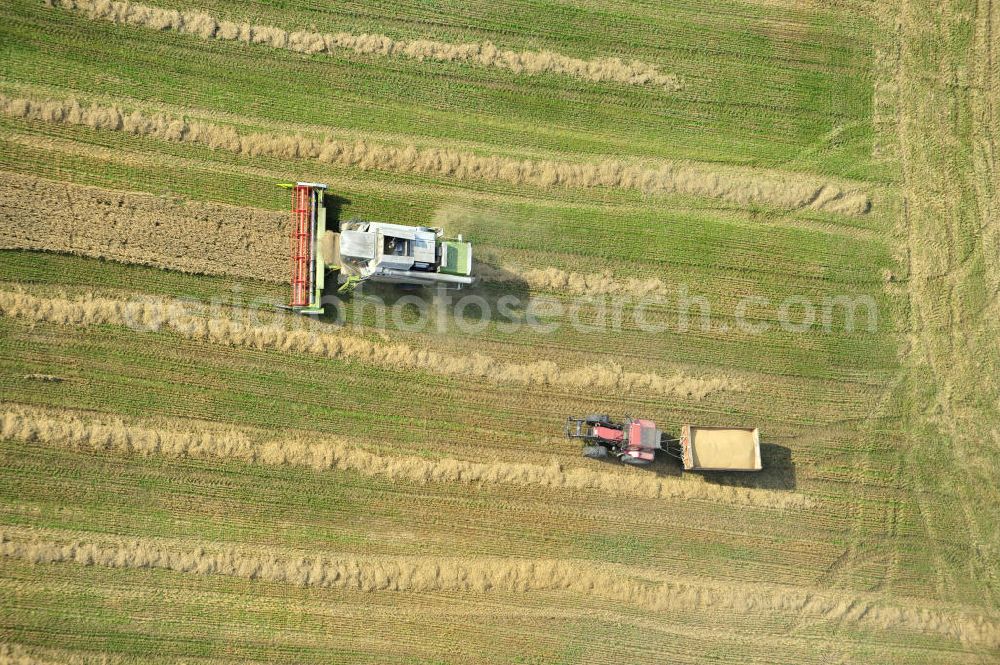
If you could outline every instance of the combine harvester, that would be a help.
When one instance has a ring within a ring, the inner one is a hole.
[[[583,455],[592,458],[617,457],[623,464],[644,465],[653,463],[657,450],[681,460],[684,470],[701,471],[758,471],[762,469],[759,432],[758,428],[736,428],[683,425],[679,439],[668,438],[651,420],[627,418],[622,424],[612,421],[608,415],[596,414],[578,418],[568,418],[565,432],[568,437],[584,442]]]
[[[321,300],[328,271],[336,271],[340,292],[347,292],[366,280],[412,286],[440,285],[457,289],[472,283],[472,247],[459,236],[454,239],[446,239],[438,228],[353,220],[342,223],[338,233],[327,232],[325,197],[327,184],[298,182],[278,185],[292,190],[291,259],[291,299],[287,309],[303,314],[320,314],[323,310]]]

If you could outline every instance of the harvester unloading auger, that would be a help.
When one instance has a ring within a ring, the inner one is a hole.
[[[590,458],[614,457],[623,463],[634,465],[644,465],[652,463],[658,450],[680,460],[685,470],[712,471],[758,471],[762,469],[759,432],[757,428],[710,427],[684,424],[678,438],[670,438],[650,420],[626,418],[624,422],[615,422],[606,414],[592,414],[581,418],[568,418],[565,430],[567,437],[583,441],[583,455]]]
[[[288,308],[299,313],[312,314],[323,313],[322,298],[327,273],[336,271],[340,292],[349,291],[365,280],[415,286],[438,285],[455,288],[472,284],[472,245],[461,238],[445,238],[442,228],[403,225],[354,219],[341,223],[339,233],[328,233],[325,200],[326,184],[305,182],[279,185],[292,190],[291,251],[291,299]],[[325,235],[333,242],[325,242]]]

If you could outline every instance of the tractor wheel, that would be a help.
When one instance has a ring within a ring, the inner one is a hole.
[[[627,455],[623,455],[618,459],[624,464],[635,466],[644,466],[650,464],[650,460],[646,460],[638,459]]]
[[[596,425],[607,426],[611,424],[611,421],[609,416],[605,414],[589,414],[584,418],[585,424],[592,426]]]
[[[584,446],[582,449],[582,456],[593,459],[598,459],[605,458],[609,455],[607,449],[599,445],[593,445],[589,446]]]

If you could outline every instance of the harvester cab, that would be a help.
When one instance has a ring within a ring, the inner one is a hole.
[[[432,227],[403,225],[354,219],[342,223],[337,233],[327,230],[325,199],[327,184],[299,182],[279,185],[292,190],[291,251],[291,299],[288,308],[299,313],[314,314],[323,312],[321,301],[327,273],[336,271],[339,292],[349,291],[363,282],[369,281],[415,286],[438,285],[457,289],[472,284],[472,246],[459,235],[455,238],[446,238],[442,229]]]

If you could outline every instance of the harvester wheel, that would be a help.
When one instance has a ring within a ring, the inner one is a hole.
[[[605,458],[609,455],[607,449],[599,445],[594,445],[590,446],[584,446],[582,449],[583,456],[588,458],[597,459]]]
[[[611,424],[611,420],[609,416],[605,414],[589,414],[584,419],[587,425],[595,426],[596,425],[606,426]]]
[[[650,464],[650,461],[636,458],[627,455],[623,455],[619,457],[620,461],[624,464],[636,466],[644,466]]]

